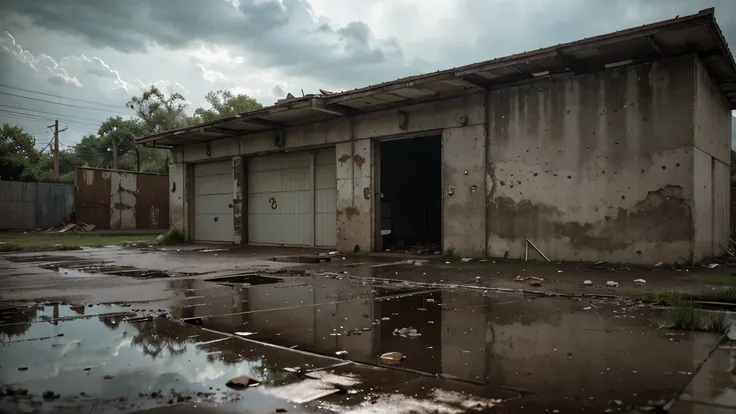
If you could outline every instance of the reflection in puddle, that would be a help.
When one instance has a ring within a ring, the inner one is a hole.
[[[253,286],[226,296],[208,297],[204,306],[174,307],[171,315],[176,318],[195,318],[206,328],[230,333],[255,332],[247,338],[332,356],[344,354],[345,359],[377,365],[379,355],[388,352],[401,352],[407,358],[397,367],[484,385],[536,392],[539,407],[608,407],[609,400],[619,400],[628,405],[645,405],[650,401],[670,398],[687,383],[688,377],[676,372],[694,372],[717,343],[718,335],[684,332],[676,341],[658,326],[663,317],[658,311],[646,308],[624,306],[611,302],[589,303],[562,299],[488,295],[468,290],[426,290],[405,285],[385,286],[338,279],[302,277],[299,285],[271,284]],[[422,335],[394,334],[414,330]]]
[[[205,279],[209,282],[213,282],[221,284],[233,286],[238,285],[258,285],[279,283],[284,281],[283,279],[274,277],[269,277],[252,274],[246,274],[242,275],[237,275],[224,277]]]
[[[57,271],[61,276],[79,278],[104,275],[110,275],[131,277],[141,279],[166,278],[172,277],[197,275],[199,273],[177,272],[169,272],[158,270],[139,269],[132,266],[119,266],[105,265],[101,262],[69,261],[57,262],[37,266],[43,269]]]
[[[129,412],[175,404],[220,405],[239,412],[276,412],[281,409],[299,413],[321,412],[322,403],[341,408],[340,413],[357,407],[371,395],[378,401],[398,392],[396,388],[420,382],[423,389],[439,388],[440,382],[410,374],[354,365],[330,358],[319,357],[232,338],[163,319],[132,321],[125,315],[68,320],[54,324],[43,322],[41,316],[48,314],[65,315],[77,314],[80,309],[57,305],[52,306],[16,309],[11,332],[8,324],[0,325],[5,338],[12,337],[12,341],[4,340],[0,350],[0,383],[27,391],[0,399],[0,412]],[[516,397],[515,394],[458,384],[467,397],[489,402]],[[243,375],[257,379],[262,385],[239,391],[230,390],[224,386],[229,379]],[[436,402],[447,412],[462,412],[460,403],[435,396]],[[409,413],[413,406],[396,406],[396,413]],[[45,391],[60,395],[57,399],[43,399]],[[418,391],[407,387],[405,400]]]

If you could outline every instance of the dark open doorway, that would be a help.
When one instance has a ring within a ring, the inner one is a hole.
[[[441,207],[442,200],[441,185],[441,136],[436,136],[385,141],[380,142],[380,177],[381,205],[379,209],[381,228],[380,236],[382,248],[394,251],[411,251],[419,253],[434,253],[441,250],[441,222],[442,218]]]

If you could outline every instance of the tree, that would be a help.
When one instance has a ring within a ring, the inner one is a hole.
[[[205,100],[210,104],[211,109],[197,108],[194,112],[194,117],[189,119],[195,123],[208,122],[216,119],[261,109],[262,105],[252,98],[244,94],[233,95],[231,91],[219,90],[210,92],[205,96]]]
[[[135,140],[136,138],[144,135],[144,129],[143,125],[135,120],[123,120],[120,116],[108,118],[100,127],[98,131],[100,139],[96,145],[98,154],[102,159],[102,165],[112,168],[116,157],[119,159],[127,154],[134,153],[136,149]],[[115,149],[116,154],[112,153]]]
[[[31,135],[23,131],[23,128],[5,123],[0,130],[0,179],[5,180],[17,180],[31,178],[23,174],[29,169],[38,161],[39,153],[34,147],[35,143],[35,138]]]
[[[127,107],[134,110],[137,116],[142,122],[145,128],[146,134],[154,134],[181,127],[186,124],[186,117],[185,110],[187,105],[186,101],[182,95],[178,93],[174,93],[167,98],[157,87],[153,86],[143,92],[141,96],[135,96],[127,103]]]

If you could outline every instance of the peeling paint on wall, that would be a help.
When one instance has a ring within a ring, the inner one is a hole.
[[[116,172],[111,175],[110,216],[110,227],[115,230],[132,229],[136,229],[136,216],[137,176],[133,173]]]

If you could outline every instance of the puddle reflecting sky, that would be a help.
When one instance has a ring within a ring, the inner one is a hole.
[[[290,360],[280,355],[277,362],[275,352],[260,346],[248,345],[236,340],[215,341],[223,337],[165,320],[157,320],[130,323],[119,317],[79,319],[54,324],[42,321],[31,324],[2,325],[3,341],[0,347],[0,383],[28,389],[35,397],[30,400],[22,400],[15,405],[6,398],[2,400],[2,409],[14,411],[30,407],[33,402],[37,403],[42,392],[52,389],[63,397],[53,403],[43,403],[43,410],[62,409],[71,411],[94,407],[95,412],[108,409],[118,412],[121,408],[132,410],[168,403],[169,399],[177,400],[177,394],[172,394],[170,390],[187,391],[182,397],[188,396],[194,400],[206,398],[196,393],[216,392],[209,399],[216,402],[231,402],[234,398],[224,384],[232,377],[246,375],[263,379],[266,385],[275,386],[294,380],[282,367],[307,362],[325,365],[324,361],[303,357]],[[270,411],[284,407],[284,401],[265,393],[260,388],[246,389],[248,408]],[[162,390],[163,396],[156,399],[139,397],[139,393],[148,394]],[[24,313],[29,321],[43,316],[26,309]],[[68,307],[61,307],[58,315],[69,315],[77,313]],[[37,313],[53,314],[53,309],[45,309]],[[79,396],[83,392],[94,398]],[[237,341],[229,347],[227,342]],[[11,325],[16,331],[8,331]]]
[[[275,284],[252,286],[223,297],[201,300],[205,305],[173,308],[173,317],[202,317],[204,327],[232,333],[240,331],[256,332],[249,338],[329,355],[346,350],[348,359],[374,364],[378,363],[377,355],[398,350],[408,357],[400,367],[488,385],[525,390],[537,394],[540,400],[551,402],[564,398],[600,407],[615,399],[634,405],[671,397],[684,386],[718,341],[718,336],[698,333],[676,333],[658,327],[664,315],[652,309],[619,305],[615,303],[579,301],[564,299],[489,295],[467,290],[431,290],[397,286],[374,285],[330,278],[300,278],[301,284]],[[419,336],[399,335],[403,328],[414,328]],[[188,281],[204,288],[208,282]]]

